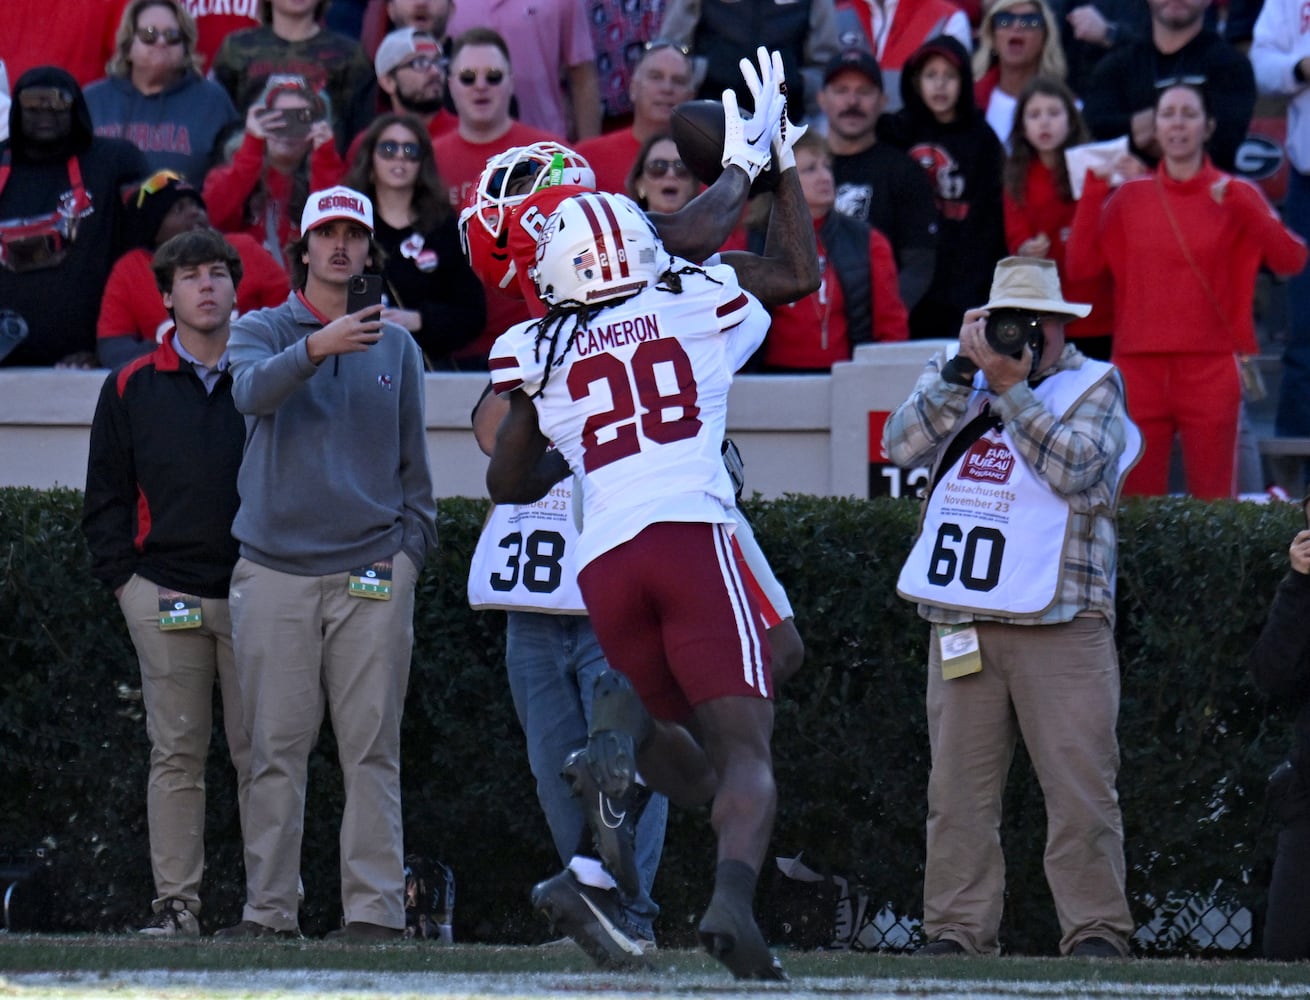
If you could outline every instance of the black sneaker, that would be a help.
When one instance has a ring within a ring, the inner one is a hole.
[[[1111,941],[1099,936],[1093,936],[1082,940],[1075,944],[1069,953],[1071,957],[1083,958],[1119,959],[1125,957],[1118,947]]]
[[[594,686],[588,745],[589,762],[599,787],[612,799],[623,800],[634,783],[637,770],[636,759],[637,751],[650,736],[653,726],[653,721],[626,677],[615,671],[604,671],[598,677]]]
[[[243,920],[237,924],[220,929],[213,934],[215,938],[232,940],[262,938],[301,938],[299,930],[280,930],[249,920]]]
[[[325,939],[343,943],[351,943],[376,944],[402,941],[404,934],[403,929],[393,928],[366,922],[347,922],[341,927],[328,932]]]
[[[565,759],[561,774],[581,803],[590,828],[598,855],[625,895],[632,897],[639,895],[642,887],[635,857],[636,825],[649,798],[649,792],[642,786],[634,785],[624,797],[618,799],[609,797],[601,789],[589,765],[589,752],[580,748]]]
[[[535,885],[531,893],[531,904],[548,918],[555,929],[571,938],[601,968],[640,968],[646,966],[641,946],[621,930],[622,912],[616,889],[604,890],[581,884],[569,869]]]
[[[716,895],[699,924],[698,933],[702,944],[708,953],[728,967],[736,979],[786,981],[788,977],[776,957],[772,955],[753,917],[748,910],[732,907]]]
[[[171,937],[200,937],[200,927],[196,915],[190,911],[183,900],[176,898],[170,898],[162,902],[150,921],[137,932],[146,936]]]
[[[967,952],[964,946],[956,940],[948,938],[938,938],[924,944],[915,951],[913,955],[923,957],[961,956]]]

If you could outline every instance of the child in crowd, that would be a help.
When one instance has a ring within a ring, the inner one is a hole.
[[[1052,77],[1037,76],[1022,89],[1015,109],[1010,154],[1004,169],[1004,211],[1006,242],[1010,254],[1051,259],[1056,263],[1061,283],[1071,300],[1093,304],[1091,315],[1070,321],[1065,333],[1086,356],[1109,361],[1113,323],[1113,285],[1108,273],[1090,280],[1076,281],[1066,275],[1065,254],[1076,206],[1064,154],[1068,148],[1089,141],[1088,132],[1069,87]]]
[[[937,259],[931,286],[910,315],[910,336],[914,338],[957,338],[964,311],[987,300],[994,265],[1005,253],[1001,182],[1003,153],[998,139],[976,107],[968,53],[956,39],[942,35],[929,40],[907,60],[901,78],[902,110],[878,119],[878,137],[905,151],[929,173],[940,214]]]

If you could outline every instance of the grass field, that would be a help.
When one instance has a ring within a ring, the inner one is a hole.
[[[1149,960],[1108,961],[1010,957],[991,959],[919,959],[902,956],[837,952],[779,953],[792,979],[788,984],[735,983],[719,965],[700,952],[671,950],[654,953],[647,971],[601,973],[574,947],[501,947],[407,942],[377,946],[342,945],[310,940],[287,942],[150,941],[126,936],[0,936],[0,998],[54,998],[60,1000],[167,998],[171,1000],[236,1000],[242,998],[307,1000],[388,997],[469,1000],[500,998],[623,1000],[661,994],[680,996],[760,995],[780,998],[862,997],[871,1000],[991,1000],[995,998],[1068,998],[1180,1000],[1310,997],[1310,964],[1223,961]]]

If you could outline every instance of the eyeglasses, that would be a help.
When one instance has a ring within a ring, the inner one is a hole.
[[[33,87],[22,90],[17,96],[17,100],[21,108],[29,110],[35,110],[61,112],[70,109],[73,99],[71,93],[60,88],[48,87]]]
[[[1004,29],[1018,28],[1026,30],[1039,30],[1044,28],[1046,24],[1043,14],[1038,12],[1018,14],[1008,10],[993,14],[992,21],[993,28]]]
[[[1198,88],[1206,86],[1207,76],[1202,75],[1181,75],[1160,79],[1155,82],[1155,90],[1160,91],[1177,86],[1186,86]]]
[[[679,52],[685,57],[690,58],[692,54],[691,50],[688,46],[674,42],[669,39],[652,39],[644,43],[643,50],[646,53],[650,53],[665,49],[673,49]]]
[[[436,57],[428,56],[419,56],[409,61],[396,66],[394,70],[411,69],[420,72],[426,72],[435,68],[440,68],[444,69],[445,64],[444,61]]]
[[[643,173],[650,178],[661,178],[672,172],[676,178],[684,178],[689,175],[689,171],[683,160],[679,159],[670,160],[664,159],[651,159],[646,161],[643,167]]]
[[[147,196],[156,194],[165,189],[170,183],[183,182],[182,176],[175,172],[161,169],[142,182],[138,189],[135,204],[138,209],[142,208],[144,201]]]
[[[148,27],[137,27],[134,32],[136,39],[146,45],[151,46],[159,44],[162,39],[163,44],[170,47],[179,44],[184,40],[181,30],[174,28],[159,29],[152,26]]]
[[[418,162],[421,157],[421,151],[419,145],[413,142],[399,142],[389,140],[376,143],[375,153],[383,159],[389,161],[399,158],[412,162]]]
[[[506,75],[505,71],[498,69],[488,69],[483,71],[482,78],[488,86],[497,86],[502,83]],[[470,87],[478,83],[479,75],[476,70],[466,69],[459,73],[457,79],[463,86]]]

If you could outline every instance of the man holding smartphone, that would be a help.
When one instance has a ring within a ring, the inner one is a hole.
[[[435,511],[426,448],[422,362],[416,342],[400,327],[380,321],[380,304],[349,311],[351,279],[378,268],[381,252],[373,238],[373,207],[366,195],[336,186],[310,195],[301,220],[302,237],[288,248],[293,292],[284,306],[243,316],[233,326],[230,344],[234,402],[247,419],[247,444],[238,480],[240,507],[232,530],[241,548],[230,595],[238,678],[251,739],[251,776],[245,836],[247,895],[242,922],[219,933],[228,937],[295,936],[308,755],[315,745],[325,708],[331,713],[346,795],[341,828],[342,929],[332,934],[359,941],[383,941],[402,935],[404,875],[399,772],[400,726],[412,648],[414,587],[427,553],[436,542]]]

